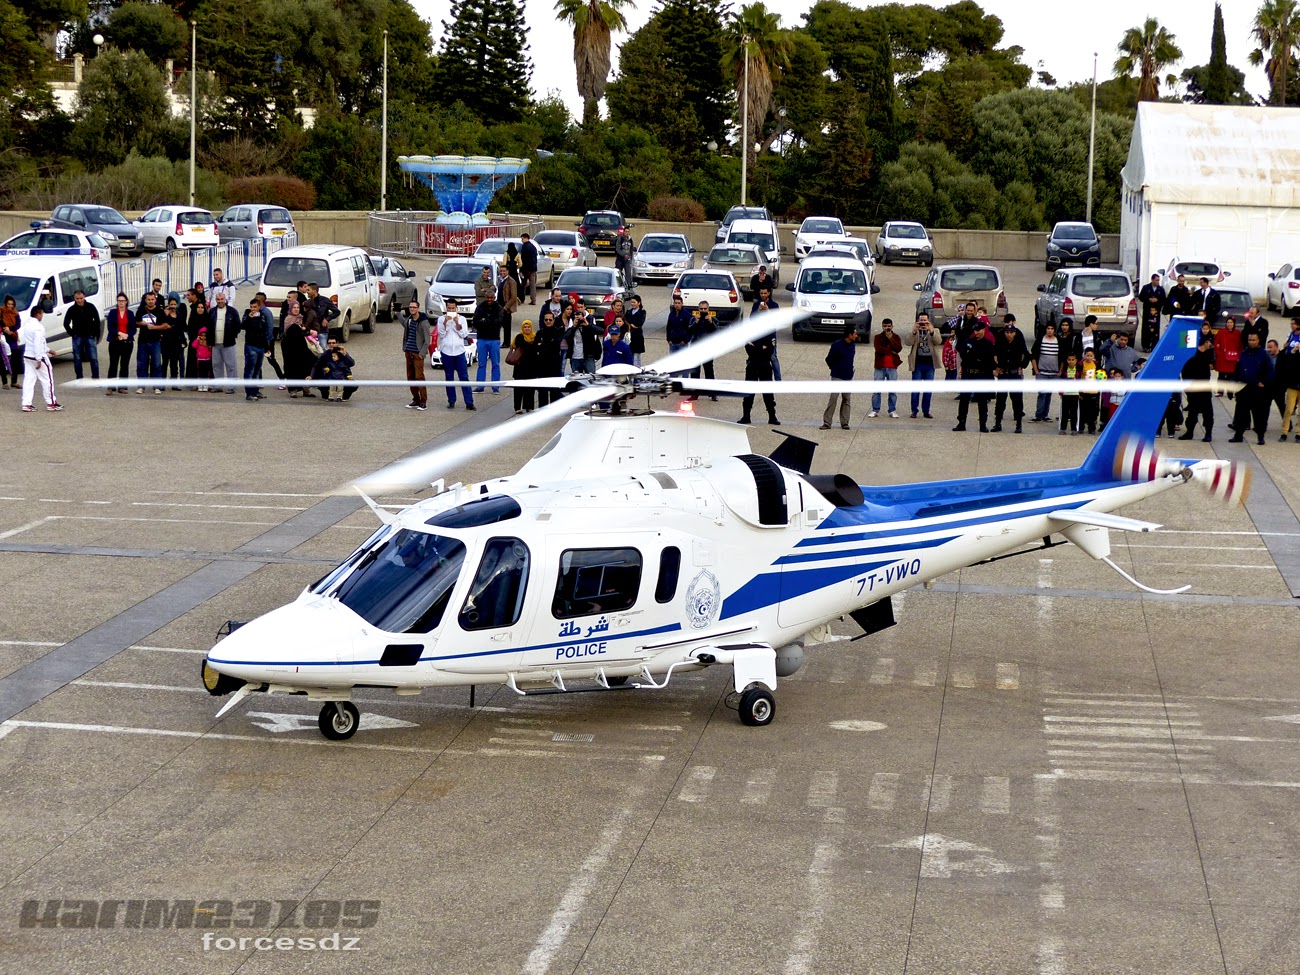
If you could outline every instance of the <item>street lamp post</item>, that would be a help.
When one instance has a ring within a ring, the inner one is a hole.
[[[1097,62],[1098,54],[1094,51],[1094,73],[1093,78],[1088,163],[1086,210],[1086,222],[1091,223],[1093,199],[1095,145],[1096,102],[1097,94]]]
[[[742,98],[742,131],[741,135],[742,155],[742,176],[740,202],[743,207],[747,201],[747,165],[750,142],[748,129],[749,61],[749,52],[750,36],[746,33],[742,38],[744,62],[744,76]]]
[[[383,33],[384,43],[383,67],[382,119],[381,140],[381,201],[380,212],[386,212],[387,138],[387,107],[388,85],[388,32],[386,29]]]
[[[96,49],[95,56],[97,57],[105,41],[104,37],[101,33],[97,33],[92,36],[92,41]]]
[[[191,39],[192,45],[190,71],[191,78],[190,93],[191,108],[190,129],[189,188],[189,205],[194,207],[196,196],[196,155],[197,99],[197,34],[196,21],[191,21]]]

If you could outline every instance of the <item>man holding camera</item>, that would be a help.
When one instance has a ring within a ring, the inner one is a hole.
[[[470,411],[476,410],[469,384],[466,351],[466,338],[469,332],[469,323],[459,314],[456,300],[449,298],[446,302],[446,311],[437,321],[438,350],[447,382],[458,380],[466,384],[458,388],[463,389],[465,408]],[[456,386],[447,386],[448,410],[456,407]]]

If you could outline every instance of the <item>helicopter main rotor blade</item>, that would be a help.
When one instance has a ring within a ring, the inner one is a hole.
[[[618,398],[624,391],[615,386],[600,386],[580,389],[532,412],[484,430],[445,446],[400,460],[374,473],[366,475],[335,491],[340,494],[351,494],[357,488],[369,495],[388,493],[427,486],[431,481],[445,473],[554,420],[565,418],[603,400]]]
[[[704,363],[744,347],[747,343],[783,330],[795,322],[809,316],[808,312],[784,308],[762,313],[726,326],[719,326],[716,333],[643,367],[643,373],[667,374],[692,370]]]
[[[796,380],[782,381],[712,380],[687,378],[675,383],[684,393],[720,394],[815,394],[828,395],[832,393],[948,393],[957,394],[1032,393],[1070,394],[1111,392],[1128,393],[1228,392],[1240,389],[1242,384],[1217,380],[1144,380],[1140,378],[1128,380],[1074,380],[1054,379],[1041,381],[1032,379],[1010,380],[981,379],[977,380]]]
[[[76,379],[61,384],[61,388],[145,388],[162,386],[189,389],[220,387],[240,388],[282,386],[292,389],[337,386],[352,388],[420,387],[433,388],[460,387],[478,387],[476,380],[459,380],[351,379],[346,380],[320,379],[281,379],[272,377],[259,379],[222,378],[218,379],[160,379],[156,378]],[[562,377],[544,377],[535,379],[509,380],[487,384],[495,387],[530,389],[566,389],[573,381]]]

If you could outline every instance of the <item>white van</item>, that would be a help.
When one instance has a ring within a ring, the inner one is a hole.
[[[856,326],[861,341],[870,340],[872,323],[872,295],[879,292],[879,287],[870,282],[865,266],[854,255],[815,255],[806,257],[799,267],[795,281],[786,285],[786,290],[794,293],[793,306],[809,315],[792,326],[793,338],[797,341],[809,336],[841,337],[847,324]]]
[[[744,243],[758,245],[764,253],[768,270],[776,284],[780,284],[781,256],[782,251],[776,222],[769,220],[737,219],[729,226],[726,243]]]
[[[99,309],[102,318],[115,304],[115,269],[112,261],[101,262],[85,256],[0,256],[0,296],[13,296],[21,318],[25,321],[36,304],[41,301],[45,310],[44,324],[51,355],[71,354],[72,340],[64,325],[65,316],[77,290],[83,290],[87,301]]]
[[[257,290],[263,291],[276,310],[299,281],[318,284],[321,294],[328,296],[340,310],[340,322],[346,327],[357,325],[366,333],[373,332],[379,305],[378,275],[369,255],[362,248],[340,245],[315,244],[283,249],[272,254],[268,259]]]

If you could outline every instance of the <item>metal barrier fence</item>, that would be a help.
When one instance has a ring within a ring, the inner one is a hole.
[[[369,213],[367,220],[367,242],[370,249],[386,255],[405,257],[420,257],[469,255],[486,239],[502,237],[517,237],[526,232],[534,236],[546,226],[540,217],[508,214],[489,214],[490,224],[466,227],[436,223],[436,218],[442,213],[430,211],[389,211]]]
[[[268,258],[278,250],[297,245],[297,234],[287,234],[281,237],[241,240],[211,248],[178,249],[116,264],[114,293],[125,292],[132,307],[140,301],[156,279],[162,281],[164,294],[175,291],[182,295],[197,282],[203,282],[205,287],[211,282],[214,268],[221,268],[226,278],[237,285],[259,281]]]

